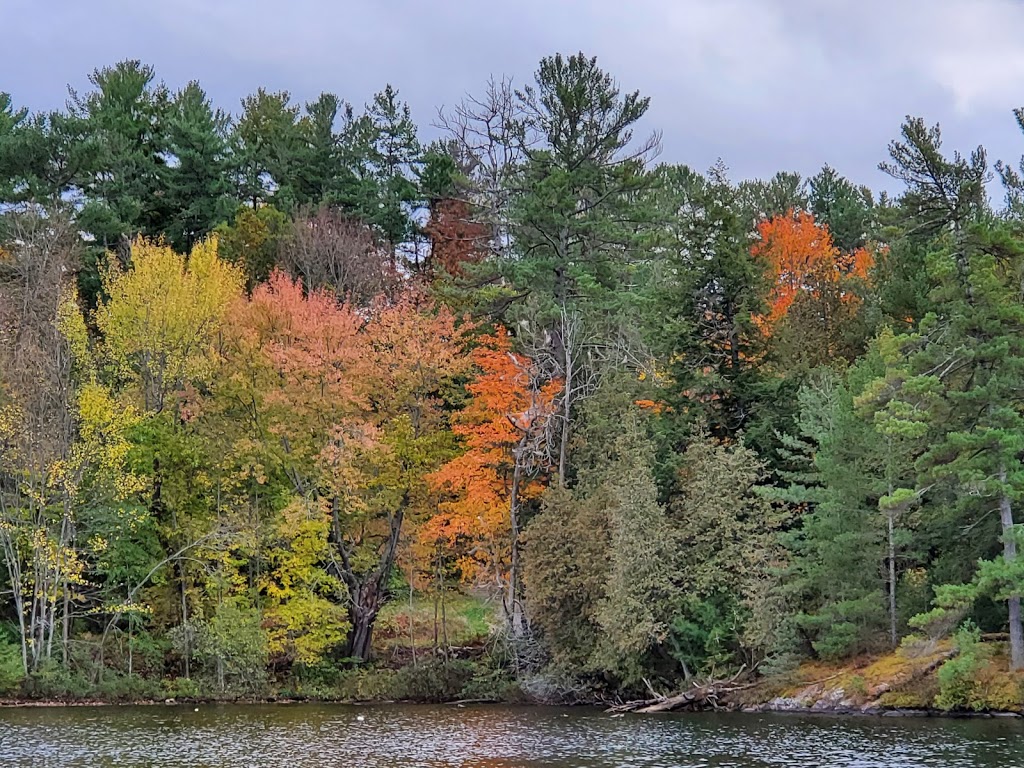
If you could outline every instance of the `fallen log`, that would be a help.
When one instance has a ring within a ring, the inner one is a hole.
[[[654,697],[626,702],[609,707],[605,711],[611,713],[633,712],[638,713],[652,713],[687,710],[721,709],[721,700],[725,695],[753,687],[756,683],[740,684],[736,683],[747,671],[744,666],[733,677],[721,680],[711,680],[702,682],[694,681],[689,689],[672,695],[662,695],[655,692],[649,682],[647,686]]]

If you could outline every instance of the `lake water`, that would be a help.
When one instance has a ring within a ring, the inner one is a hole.
[[[409,767],[568,768],[694,768],[840,767],[959,768],[979,766],[1024,767],[1024,720],[964,720],[729,714],[611,716],[595,709],[487,706],[358,706],[304,704],[200,706],[197,713],[192,706],[27,708],[0,709],[0,766],[111,766],[176,768],[217,766],[387,768]]]

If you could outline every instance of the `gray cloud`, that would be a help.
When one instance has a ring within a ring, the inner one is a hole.
[[[597,56],[626,89],[639,89],[653,98],[646,128],[664,131],[664,159],[706,168],[721,155],[737,177],[763,176],[785,168],[811,174],[827,161],[857,181],[879,186],[887,183],[875,168],[907,112],[942,123],[949,148],[967,150],[982,142],[994,157],[1017,158],[1024,147],[1010,110],[1024,103],[1024,3],[1016,0],[635,0],[520,0],[514,3],[473,0],[159,0],[147,2],[49,0],[45,14],[39,1],[0,0],[0,20],[6,43],[0,50],[0,88],[33,109],[62,106],[68,84],[82,89],[92,68],[128,57],[149,61],[172,88],[198,78],[222,107],[236,109],[239,99],[259,86],[289,89],[297,100],[307,100],[328,89],[359,105],[388,81],[400,88],[422,126],[432,121],[437,107],[479,90],[490,74],[510,74],[523,83],[544,54],[582,50]]]

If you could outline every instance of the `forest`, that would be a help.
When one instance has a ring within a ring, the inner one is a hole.
[[[419,125],[391,85],[360,108],[329,92],[306,104],[261,88],[233,111],[214,105],[197,81],[175,91],[139,60],[96,69],[61,111],[40,112],[0,94],[0,694],[39,696],[342,695],[397,697],[492,696],[516,690],[549,700],[597,700],[744,670],[779,675],[806,660],[840,660],[953,637],[962,654],[945,693],[958,696],[980,645],[992,645],[1009,671],[1024,668],[1022,530],[1014,518],[1024,493],[1024,165],[942,147],[940,126],[909,116],[879,160],[898,193],[873,193],[827,166],[809,179],[785,170],[766,180],[732,180],[724,161],[707,170],[660,162],[660,135],[641,132],[649,102],[583,54],[548,56],[521,82],[499,77]],[[475,640],[459,639],[451,628],[457,611],[477,612]]]

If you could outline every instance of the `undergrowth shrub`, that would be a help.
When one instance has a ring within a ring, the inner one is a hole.
[[[938,671],[939,692],[935,699],[935,706],[946,711],[955,710],[969,710],[980,711],[986,708],[986,703],[977,683],[978,674],[985,660],[980,631],[976,625],[968,620],[954,635],[954,645],[958,652],[956,656],[943,664]]]

